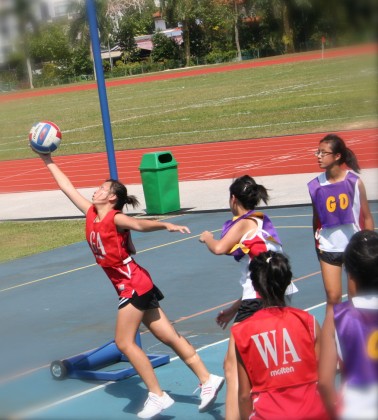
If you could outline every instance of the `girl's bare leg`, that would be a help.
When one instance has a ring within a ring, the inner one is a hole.
[[[226,381],[226,399],[225,403],[226,407],[225,414],[225,420],[240,420],[239,408],[238,401],[238,382],[237,361],[235,347],[235,342],[232,334],[231,333],[228,348],[224,362],[224,370]]]
[[[327,304],[326,311],[328,312],[329,308],[335,304],[341,302],[342,292],[342,267],[329,264],[323,261],[320,261],[320,265],[322,274],[323,281],[326,293],[327,300]]]
[[[143,318],[143,322],[148,329],[153,333],[155,337],[166,345],[172,348],[175,352],[194,373],[202,384],[206,382],[209,379],[210,375],[204,364],[194,348],[183,336],[179,335],[166,316],[164,312],[161,308],[145,311]]]
[[[129,304],[118,311],[115,335],[115,342],[119,350],[126,356],[141,378],[149,391],[160,396],[164,394],[158,382],[153,368],[149,359],[142,349],[136,344],[135,337],[144,315],[143,311],[136,309],[133,305]]]

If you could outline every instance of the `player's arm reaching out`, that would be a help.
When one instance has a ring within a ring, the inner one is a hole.
[[[72,202],[77,208],[85,214],[93,203],[79,193],[69,179],[52,159],[51,154],[45,154],[37,153],[43,161],[55,180],[59,187],[62,191]]]
[[[125,214],[121,213],[117,213],[115,216],[114,221],[118,229],[127,229],[136,231],[141,232],[150,232],[158,230],[163,230],[165,229],[171,232],[191,233],[190,232],[189,228],[185,226],[173,224],[168,222],[164,222],[152,220],[142,219],[131,217]]]
[[[72,202],[77,208],[85,214],[93,203],[87,199],[78,192],[69,179],[58,166],[58,165],[54,163],[50,154],[39,154],[39,155],[54,178],[59,187],[62,191]],[[141,232],[148,232],[165,229],[171,232],[191,233],[190,231],[186,226],[176,225],[171,223],[133,218],[122,213],[117,213],[114,220],[116,225],[119,229],[128,229]]]
[[[243,235],[248,231],[252,234],[257,228],[257,223],[251,219],[246,220],[242,220],[233,226],[231,228],[227,233],[227,234],[220,239],[219,240],[214,238],[213,233],[209,231],[205,231],[200,235],[199,240],[200,242],[205,244],[211,252],[217,255],[223,255],[228,253],[235,245],[239,243]]]

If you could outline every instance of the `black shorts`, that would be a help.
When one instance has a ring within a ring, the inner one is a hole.
[[[341,267],[343,264],[343,259],[344,253],[342,252],[328,252],[317,249],[316,250],[319,262],[320,260],[328,264]]]
[[[263,303],[262,299],[258,298],[254,299],[250,299],[242,300],[241,304],[239,308],[234,321],[235,323],[243,321],[243,320],[248,318],[251,316],[263,307]]]
[[[136,308],[142,311],[159,308],[160,306],[159,301],[165,297],[158,287],[154,285],[152,289],[140,296],[135,292],[133,294],[131,298],[120,298],[119,301],[118,309],[121,309],[127,305],[132,304]]]

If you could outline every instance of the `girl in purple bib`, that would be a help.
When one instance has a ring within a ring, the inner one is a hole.
[[[320,141],[318,149],[315,153],[319,166],[326,171],[313,179],[308,185],[313,207],[313,227],[316,250],[320,264],[325,289],[327,297],[327,311],[331,305],[341,301],[342,289],[342,274],[343,252],[353,234],[363,229],[374,229],[374,222],[370,211],[364,184],[358,176],[344,167],[346,166],[359,174],[360,168],[355,155],[345,144],[341,138],[333,134],[329,134]],[[348,282],[348,291],[351,296],[354,292],[353,284]]]
[[[320,388],[329,412],[333,418],[352,419],[378,419],[378,234],[373,231],[364,230],[355,234],[351,239],[344,253],[345,265],[349,280],[356,284],[356,296],[349,300],[335,305],[327,313],[322,332],[319,380]],[[340,367],[341,377],[341,386],[336,390],[335,381],[336,371],[338,362]]]
[[[249,175],[245,175],[232,182],[229,191],[230,208],[234,219],[225,222],[220,239],[215,239],[210,231],[204,231],[200,236],[200,242],[204,243],[213,254],[231,256],[237,261],[242,273],[240,281],[242,288],[242,297],[236,301],[229,307],[221,311],[218,315],[216,321],[221,328],[225,329],[229,322],[235,318],[235,324],[252,315],[262,307],[261,299],[254,289],[252,285],[249,269],[249,261],[262,252],[270,250],[277,252],[282,252],[282,245],[277,233],[271,221],[265,214],[255,211],[255,207],[262,201],[268,203],[268,193],[265,187],[256,183]],[[227,386],[226,395],[226,420],[239,419],[237,368],[235,348],[233,336],[231,335],[227,352],[224,362],[224,368]],[[296,291],[293,286],[291,292]]]

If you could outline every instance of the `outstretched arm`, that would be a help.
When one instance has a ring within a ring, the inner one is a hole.
[[[62,191],[71,201],[77,208],[85,214],[88,210],[92,203],[80,194],[73,185],[69,179],[55,163],[54,163],[50,154],[38,154],[41,158],[52,175],[59,187]]]
[[[190,233],[190,229],[186,226],[178,225],[167,222],[165,222],[154,220],[141,219],[129,216],[125,214],[121,213],[116,213],[114,220],[118,228],[123,229],[128,229],[141,232],[149,232],[166,229],[170,232]]]
[[[209,231],[205,231],[200,235],[199,240],[201,243],[205,243],[209,250],[213,253],[217,255],[223,255],[228,253],[240,240],[244,234],[249,230],[252,236],[253,230],[257,230],[257,223],[250,219],[248,220],[242,220],[237,223],[229,230],[225,236],[218,240],[214,238],[213,233]]]
[[[335,330],[333,306],[327,312],[323,326],[321,335],[320,348],[319,373],[319,391],[322,397],[331,419],[336,419],[337,394],[335,386],[335,381],[338,357],[337,354]]]

